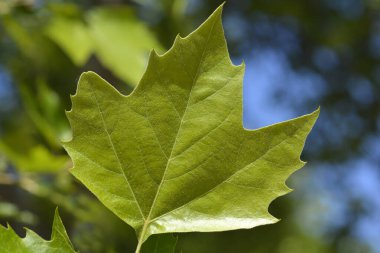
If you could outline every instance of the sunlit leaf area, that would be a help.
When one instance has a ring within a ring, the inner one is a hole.
[[[367,0],[292,0],[163,0],[0,0],[0,252],[153,253],[310,253],[380,253],[380,13],[380,2]]]

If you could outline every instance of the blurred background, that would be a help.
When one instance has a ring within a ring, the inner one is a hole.
[[[177,252],[215,253],[220,252],[243,253],[380,253],[380,92],[380,0],[229,0],[225,6],[223,22],[232,59],[237,64],[246,61],[246,71],[244,83],[244,124],[246,128],[257,128],[305,114],[321,106],[321,115],[307,142],[302,159],[310,162],[287,181],[296,191],[273,202],[270,207],[270,213],[283,220],[276,224],[252,229],[217,233],[191,233],[178,235]],[[94,70],[125,94],[129,93],[138,82],[146,66],[149,50],[153,48],[162,53],[170,47],[177,33],[185,36],[203,22],[222,1],[214,0],[138,0],[131,1],[112,0],[0,0],[0,224],[9,222],[21,236],[25,225],[49,239],[54,209],[58,205],[62,218],[75,247],[83,253],[135,252],[136,239],[133,231],[106,209],[67,172],[72,163],[60,145],[60,140],[70,139],[70,131],[64,111],[70,109],[70,94],[74,94],[80,72]]]

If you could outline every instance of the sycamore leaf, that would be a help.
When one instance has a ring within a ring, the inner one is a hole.
[[[152,234],[197,231],[218,231],[249,228],[278,221],[267,211],[270,201],[290,191],[284,183],[288,176],[303,165],[299,158],[306,138],[317,118],[318,111],[289,121],[256,130],[244,129],[242,123],[242,83],[244,66],[233,66],[230,60],[224,36],[221,19],[222,7],[219,7],[206,22],[186,38],[177,37],[173,47],[161,57],[152,51],[147,69],[142,79],[131,95],[124,96],[92,71],[81,75],[76,95],[72,97],[72,110],[67,114],[73,130],[73,139],[64,145],[75,165],[71,173],[88,187],[99,199],[106,206],[137,231],[139,238],[138,253],[143,242]]]
[[[65,253],[76,253],[69,239],[61,219],[60,218],[57,210],[56,210],[53,224],[51,240],[47,241],[38,236],[37,234],[32,231],[27,229],[25,238],[20,238],[10,226],[6,228],[0,225],[0,248],[2,253]]]

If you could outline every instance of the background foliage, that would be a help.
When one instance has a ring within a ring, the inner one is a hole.
[[[282,0],[229,0],[225,6],[224,21],[229,48],[236,64],[245,59],[247,70],[244,85],[244,123],[247,128],[255,128],[307,113],[321,105],[321,116],[310,138],[303,157],[311,163],[301,171],[296,173],[289,183],[297,191],[274,202],[270,208],[271,213],[283,220],[277,224],[249,230],[205,234],[191,233],[178,236],[178,248],[185,252],[277,252],[281,253],[314,252],[380,252],[376,239],[380,233],[380,201],[377,195],[380,188],[379,158],[380,154],[379,138],[380,28],[380,2],[375,0],[300,1]],[[71,134],[63,111],[70,108],[69,94],[73,94],[81,71],[94,70],[124,93],[129,93],[136,84],[144,70],[150,48],[163,52],[172,44],[176,34],[186,35],[204,20],[222,1],[176,0],[95,1],[33,0],[0,1],[0,223],[9,222],[19,234],[24,234],[22,226],[27,226],[49,239],[55,206],[59,205],[62,219],[75,246],[82,252],[133,252],[136,242],[134,232],[107,210],[66,172],[71,165],[58,139],[69,139]],[[121,54],[119,48],[126,49]]]

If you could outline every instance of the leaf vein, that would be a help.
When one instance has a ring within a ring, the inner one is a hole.
[[[183,208],[187,206],[197,200],[202,198],[206,196],[212,192],[221,185],[227,182],[230,183],[229,180],[239,173],[246,170],[248,166],[253,164],[260,160],[267,155],[270,151],[279,146],[288,140],[288,138],[285,138],[285,139],[278,143],[273,146],[266,151],[259,157],[253,161],[233,173],[227,178],[216,185],[206,192],[196,197],[190,201],[180,206],[161,215],[153,219],[151,222],[155,221],[173,212]],[[294,135],[301,129],[302,129],[306,122],[300,128],[295,131]]]
[[[197,70],[194,76],[192,81],[192,85],[190,90],[184,113],[183,113],[181,121],[177,131],[171,151],[171,153],[169,156],[170,158],[174,149],[182,126],[183,120],[186,114],[190,100],[196,80],[199,75],[201,64],[204,58],[205,53],[207,48],[207,45],[209,41],[216,22],[216,20],[214,20],[211,28],[207,37],[204,49],[202,52],[197,68]],[[151,214],[154,207],[165,177],[169,163],[170,163],[170,159],[169,158],[165,167],[163,175],[159,186],[158,187],[155,197],[152,204],[149,212],[148,217],[145,221],[144,224],[140,237],[143,238],[145,235],[146,230],[149,223],[151,222],[150,219]],[[141,241],[141,239],[138,240]]]
[[[140,205],[130,184],[126,176],[122,165],[119,157],[117,153],[110,134],[109,134],[108,130],[104,117],[103,112],[100,106],[95,90],[92,87],[91,91],[95,100],[97,106],[103,125],[103,127],[108,137],[111,147],[116,158],[118,162],[119,166],[119,168],[126,182],[130,189],[135,200],[136,204],[143,219],[145,220],[145,217],[141,209]],[[89,83],[91,87],[91,83],[89,81]]]

